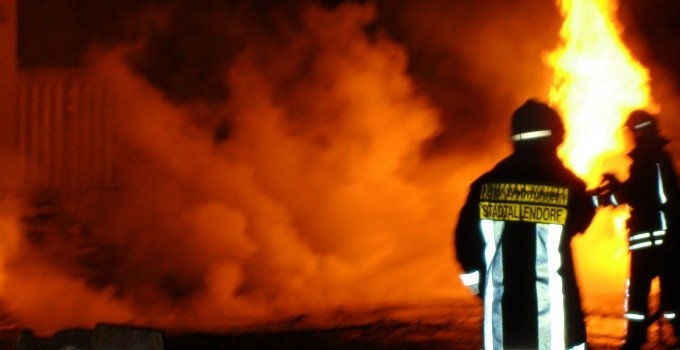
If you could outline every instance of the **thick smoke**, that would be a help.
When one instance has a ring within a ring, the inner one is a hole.
[[[115,119],[120,187],[100,196],[106,200],[84,199],[71,235],[64,235],[36,248],[21,233],[16,199],[3,200],[0,220],[5,236],[2,246],[2,295],[7,313],[19,323],[47,333],[68,326],[91,326],[97,322],[124,322],[175,329],[212,330],[342,310],[396,303],[417,303],[467,294],[456,278],[458,272],[451,251],[451,230],[471,180],[508,152],[508,115],[529,96],[546,99],[551,76],[542,56],[557,44],[560,19],[552,3],[531,0],[466,3],[439,0],[313,5],[304,1],[223,3],[180,1],[135,7],[135,16],[125,15],[121,30],[105,32],[106,42],[91,51],[89,70],[93,77],[106,84],[118,98]],[[121,47],[113,32],[135,42]],[[668,83],[669,96],[677,95]]]
[[[621,0],[620,8],[618,14],[624,25],[622,35],[624,40],[635,56],[646,67],[650,70],[652,92],[654,100],[658,105],[659,113],[658,117],[661,133],[673,141],[667,147],[676,162],[676,168],[680,169],[680,144],[674,135],[680,135],[680,124],[677,117],[680,113],[680,66],[677,61],[680,56],[680,50],[677,50],[680,30],[680,21],[678,21],[680,10],[676,2],[661,0],[654,0],[643,2],[627,0]]]
[[[554,48],[558,41],[558,35],[561,19],[554,3],[529,0],[512,1],[468,2],[436,1],[427,2],[407,1],[396,5],[389,1],[380,1],[381,19],[391,36],[404,45],[409,54],[410,66],[409,72],[442,112],[442,132],[433,139],[431,151],[435,153],[464,149],[481,156],[507,146],[510,113],[528,98],[534,97],[546,100],[551,82],[551,74],[542,57]]]
[[[119,286],[125,294],[157,300],[165,299],[182,313],[200,312],[185,325],[214,325],[252,315],[254,309],[268,316],[287,315],[342,306],[380,303],[444,296],[452,292],[452,280],[442,283],[452,269],[446,264],[434,265],[431,256],[448,263],[448,218],[433,218],[434,204],[428,197],[429,183],[417,184],[420,144],[437,131],[437,114],[404,74],[407,59],[402,49],[379,34],[369,40],[362,28],[374,18],[373,6],[344,5],[331,12],[313,6],[306,10],[299,30],[291,34],[290,47],[264,42],[253,43],[236,57],[225,78],[231,97],[221,108],[230,120],[229,137],[218,143],[210,131],[191,125],[195,110],[175,107],[140,79],[130,75],[112,55],[100,63],[100,71],[115,88],[129,112],[121,113],[119,134],[123,148],[138,159],[124,169],[126,183],[131,189],[116,212],[112,233],[133,245],[119,261]],[[289,66],[301,50],[309,55],[302,76],[295,65]],[[296,84],[281,85],[297,73]],[[411,267],[418,260],[425,271]]]
[[[451,229],[460,185],[421,160],[422,144],[438,132],[438,113],[407,76],[407,56],[403,49],[378,31],[367,36],[366,28],[375,18],[375,6],[347,4],[330,11],[314,5],[305,9],[297,26],[283,43],[253,40],[235,58],[223,78],[230,94],[226,103],[210,106],[178,105],[124,63],[136,48],[120,49],[97,57],[91,73],[112,88],[120,107],[113,122],[118,140],[121,186],[105,202],[87,203],[78,216],[88,234],[80,236],[94,252],[84,265],[68,261],[55,268],[24,256],[16,258],[25,273],[9,277],[21,283],[7,283],[6,299],[14,301],[13,312],[20,322],[44,331],[101,321],[126,322],[172,328],[212,329],[344,308],[441,299],[460,292],[450,251]],[[199,121],[222,115],[228,124],[222,137]],[[55,243],[63,254],[77,256],[76,243],[65,239]],[[41,282],[41,292],[21,297],[9,285],[23,290]],[[45,319],[45,305],[50,305],[49,319]]]

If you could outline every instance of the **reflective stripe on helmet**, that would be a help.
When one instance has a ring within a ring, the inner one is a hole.
[[[634,129],[639,129],[643,128],[652,124],[652,121],[649,120],[635,125],[634,124]]]
[[[548,137],[552,135],[552,131],[550,130],[537,130],[539,131],[534,131],[521,133],[517,134],[511,136],[512,141],[516,141],[529,140],[539,138]]]

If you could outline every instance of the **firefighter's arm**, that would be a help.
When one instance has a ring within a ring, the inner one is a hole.
[[[677,206],[680,201],[680,189],[678,186],[678,178],[675,171],[671,160],[665,152],[664,154],[661,163],[659,164],[660,168],[659,169],[661,177],[662,184],[665,194],[667,198],[667,202],[673,205]]]
[[[478,195],[471,191],[465,204],[460,212],[454,235],[454,249],[456,253],[456,257],[462,270],[460,278],[464,286],[473,294],[479,296],[483,287],[482,284],[484,264],[483,253],[485,244],[479,228],[479,205],[477,199]]]
[[[579,184],[570,190],[570,195],[567,218],[572,218],[567,220],[568,229],[566,231],[574,233],[572,234],[584,233],[591,223],[595,215],[596,207],[592,202],[592,193],[586,190],[586,186],[584,182],[578,179]]]
[[[620,197],[620,194],[617,195],[621,188],[622,184],[616,177],[614,174],[608,173],[604,173],[602,177],[601,181],[597,188],[587,191],[587,194],[591,196],[595,207],[601,207],[612,206],[616,207],[619,205],[619,201],[617,197]]]

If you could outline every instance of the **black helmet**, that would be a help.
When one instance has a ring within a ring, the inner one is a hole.
[[[632,132],[636,139],[646,139],[655,138],[659,137],[658,132],[658,128],[656,120],[654,116],[647,112],[643,110],[635,110],[631,112],[625,124]]]
[[[561,119],[558,113],[552,108],[546,104],[530,99],[513,112],[511,126],[511,139],[516,146],[523,145],[549,145],[556,146],[563,142],[565,130]]]

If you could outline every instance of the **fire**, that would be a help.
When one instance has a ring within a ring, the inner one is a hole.
[[[560,150],[560,155],[570,168],[586,182],[590,188],[598,185],[602,173],[609,172],[614,173],[622,180],[626,178],[629,161],[625,154],[631,145],[626,142],[622,128],[628,114],[635,109],[653,107],[647,69],[634,59],[620,38],[621,25],[615,19],[617,0],[557,0],[564,19],[560,33],[561,41],[560,46],[546,57],[554,72],[553,84],[550,93],[550,101],[563,115],[567,132],[565,143]],[[619,208],[615,210],[601,209],[585,237],[576,242],[579,253],[579,265],[585,265],[588,277],[601,281],[608,278],[621,286],[627,272],[628,256],[625,235],[625,220],[629,214],[627,208]]]
[[[561,30],[562,45],[548,57],[555,73],[553,86],[550,93],[550,101],[563,112],[568,133],[561,155],[576,173],[591,186],[598,184],[600,175],[606,171],[614,171],[619,175],[625,175],[626,163],[619,161],[608,163],[610,157],[620,156],[625,150],[625,144],[621,128],[628,113],[634,109],[648,107],[651,103],[648,71],[634,59],[619,37],[620,27],[615,19],[616,0],[558,0],[565,20]]]

